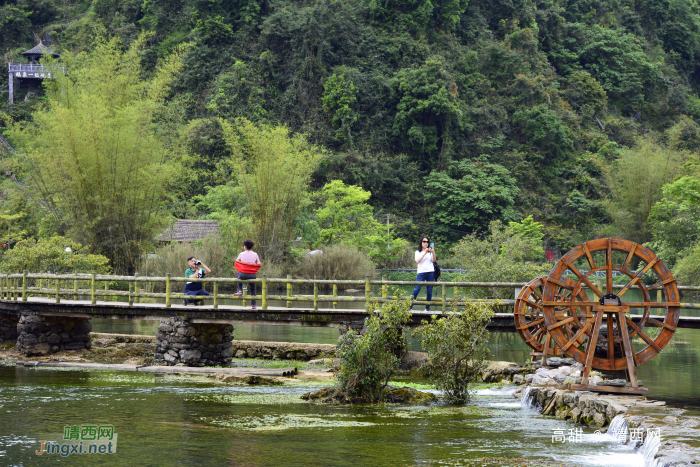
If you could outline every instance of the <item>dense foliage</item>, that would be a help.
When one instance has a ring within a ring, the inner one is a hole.
[[[393,215],[388,237],[413,241],[418,235],[429,234],[445,252],[466,235],[481,239],[493,221],[517,223],[529,216],[543,226],[540,243],[527,260],[543,261],[542,249],[556,256],[583,241],[603,235],[627,237],[658,249],[671,266],[695,249],[700,236],[694,184],[699,179],[690,156],[700,147],[700,74],[700,8],[695,0],[536,0],[532,1],[438,0],[432,1],[316,0],[312,1],[200,0],[97,0],[67,4],[56,0],[10,0],[0,6],[0,42],[6,62],[20,61],[20,53],[33,46],[32,31],[61,53],[77,86],[88,78],[74,73],[90,60],[71,62],[71,57],[90,57],[99,70],[100,45],[117,38],[128,51],[136,43],[139,53],[123,64],[134,84],[157,85],[167,98],[141,127],[149,154],[153,154],[153,140],[165,151],[164,166],[149,176],[168,178],[167,195],[151,194],[161,210],[148,213],[145,231],[127,235],[112,206],[95,202],[98,192],[86,183],[87,198],[102,211],[100,221],[87,215],[77,196],[52,189],[30,199],[25,191],[5,186],[0,215],[13,216],[8,240],[65,232],[110,257],[116,270],[130,269],[164,212],[176,218],[217,218],[235,241],[253,234],[269,258],[288,258],[292,239],[302,237],[305,247],[335,235],[333,221],[319,222],[318,215],[327,205],[323,189],[337,182],[369,193],[367,216]],[[0,93],[5,124],[32,129],[31,138],[3,132],[26,155],[47,142],[56,110],[50,91],[23,86],[12,109],[6,104],[7,88]],[[253,154],[245,141],[259,141],[258,148],[292,146],[310,162],[297,176],[287,169],[290,160],[264,173],[284,178],[284,196],[274,199],[257,169],[239,163]],[[386,266],[400,244],[377,234],[375,248],[367,248],[377,265]],[[41,174],[8,153],[3,165],[27,182]],[[164,64],[180,69],[172,82],[159,79]],[[96,225],[123,231],[118,241],[96,230]],[[90,73],[90,78],[114,86],[121,81]],[[147,181],[133,184],[155,190],[164,185]],[[105,98],[97,94],[85,109],[96,108]],[[76,131],[87,132],[78,118],[71,119]],[[150,108],[128,110],[144,117]]]
[[[407,346],[405,326],[411,316],[408,300],[397,300],[379,304],[375,303],[368,304],[368,309],[375,312],[366,319],[362,331],[349,330],[340,337],[337,352],[340,367],[336,373],[337,388],[347,399],[369,402],[376,402],[382,399],[383,393],[391,377],[399,369],[400,359]]]
[[[487,364],[488,350],[486,346],[488,334],[486,327],[493,314],[492,308],[488,304],[472,303],[457,313],[457,309],[441,318],[435,317],[429,324],[426,320],[416,333],[420,338],[422,347],[428,352],[428,360],[423,364],[422,369],[425,375],[436,383],[436,388],[444,391],[445,399],[452,403],[467,403],[470,398],[469,385],[481,380],[481,375]]]

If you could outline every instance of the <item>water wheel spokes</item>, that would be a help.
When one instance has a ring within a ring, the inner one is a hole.
[[[546,326],[542,309],[542,297],[547,276],[533,279],[523,287],[517,297],[514,312],[514,317],[516,329],[526,344],[532,348],[531,358],[542,357],[542,364],[546,364],[547,355],[562,355],[563,353],[555,344]],[[568,278],[561,285],[557,285],[556,300],[564,302],[571,301],[575,283]],[[557,307],[556,313],[562,317],[571,315],[571,307]],[[567,324],[563,327],[568,336],[574,335],[576,331],[576,323]],[[585,293],[579,289],[578,294],[585,297]]]
[[[613,238],[589,241],[571,250],[559,260],[546,279],[542,293],[541,312],[551,337],[563,353],[584,365],[584,385],[592,368],[603,370],[625,370],[633,388],[637,387],[635,367],[645,363],[662,351],[674,334],[680,314],[680,297],[675,279],[663,262],[653,252],[634,242]],[[574,283],[568,302],[560,299],[560,289],[567,279]],[[651,308],[663,310],[663,318],[650,316]],[[639,343],[646,346],[638,350],[631,344],[634,337],[639,338]],[[615,285],[614,277],[625,277],[622,285]],[[650,290],[657,290],[657,301],[651,301]],[[604,287],[597,277],[604,275]],[[631,309],[639,317],[634,319],[630,315]],[[631,290],[636,290],[637,298],[632,297]],[[570,310],[564,314],[559,311],[564,308]],[[627,303],[623,298],[631,298]]]

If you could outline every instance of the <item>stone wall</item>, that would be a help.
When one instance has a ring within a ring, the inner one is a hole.
[[[26,356],[46,355],[63,350],[91,349],[90,332],[92,328],[91,322],[87,319],[56,316],[40,316],[35,313],[27,312],[21,312],[17,327],[18,335],[16,349]]]
[[[234,356],[237,358],[252,358],[300,360],[305,361],[318,358],[331,357],[335,357],[336,350],[336,346],[331,344],[306,344],[296,343],[274,342],[244,341],[233,341]]]
[[[576,391],[544,387],[528,387],[523,393],[522,398],[523,402],[530,406],[538,408],[545,415],[553,415],[561,419],[570,419],[577,423],[602,427],[608,425],[617,415],[627,413],[630,407],[658,407],[666,405],[661,401],[651,401],[642,396],[628,395],[616,395],[600,394],[588,391]]]
[[[227,365],[231,362],[234,351],[232,347],[233,333],[233,326],[229,324],[218,324],[192,323],[183,318],[173,317],[161,322],[156,335],[154,365],[206,366]]]
[[[0,316],[0,343],[7,341],[13,341],[17,340],[18,336],[17,325],[19,321],[19,315],[11,314],[6,314],[2,313]]]

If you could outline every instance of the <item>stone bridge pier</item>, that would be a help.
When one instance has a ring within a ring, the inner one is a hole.
[[[63,350],[70,350],[91,349],[90,331],[92,330],[92,325],[89,319],[64,316],[53,316],[39,315],[34,312],[20,312],[19,320],[16,327],[18,335],[16,349],[26,356],[43,356]]]
[[[5,341],[16,341],[18,337],[17,327],[19,320],[19,315],[15,313],[0,313],[0,343],[3,343]]]
[[[227,365],[232,362],[233,350],[233,325],[223,323],[194,323],[185,318],[173,317],[161,321],[156,335],[157,339],[155,350],[154,365],[205,366]]]

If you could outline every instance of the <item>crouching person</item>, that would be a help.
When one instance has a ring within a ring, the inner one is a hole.
[[[194,257],[189,257],[187,261],[189,267],[185,272],[185,276],[190,279],[199,279],[204,278],[206,274],[210,274],[211,270],[204,264]],[[196,296],[200,295],[207,296],[211,295],[203,288],[202,282],[186,282],[185,289],[185,295]],[[194,303],[195,305],[201,305],[202,301],[194,299],[185,299],[182,304],[186,307],[188,303]]]

